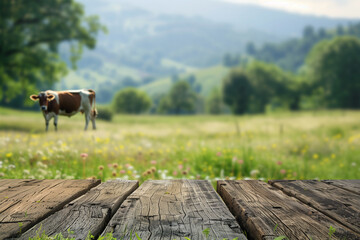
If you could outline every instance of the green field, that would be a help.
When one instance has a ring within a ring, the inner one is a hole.
[[[221,87],[222,80],[230,70],[230,69],[221,65],[217,65],[212,67],[201,69],[192,69],[186,68],[187,72],[179,75],[179,79],[185,79],[192,75],[196,78],[196,83],[201,85],[201,89],[200,96],[207,97],[214,88],[220,89]],[[172,83],[171,77],[166,77],[157,80],[153,82],[147,84],[140,87],[140,89],[152,96],[159,94],[166,94],[171,87]]]
[[[360,179],[360,111],[337,111],[286,113],[271,115],[257,115],[236,117],[228,115],[224,116],[141,116],[117,115],[111,123],[97,120],[98,130],[83,132],[84,116],[78,115],[71,118],[59,117],[59,131],[55,133],[52,124],[48,133],[44,132],[45,125],[41,112],[23,112],[0,108],[0,178],[64,178],[68,179],[79,178],[99,178],[104,181],[111,178],[136,179],[143,181],[149,179],[170,179],[174,178],[207,179],[214,181],[218,179],[243,179],[250,178],[266,180],[271,179]]]

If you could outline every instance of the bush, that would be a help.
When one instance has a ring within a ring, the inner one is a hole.
[[[126,88],[116,93],[114,98],[113,101],[113,106],[116,113],[137,114],[139,114],[146,111],[151,107],[152,103],[150,97],[144,92],[140,90],[133,88]]]
[[[108,107],[98,107],[97,110],[97,118],[100,119],[107,121],[112,121],[113,115],[113,111]]]

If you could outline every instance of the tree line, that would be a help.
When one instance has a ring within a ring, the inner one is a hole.
[[[194,77],[179,79],[175,74],[172,79],[172,86],[168,93],[150,97],[145,93],[133,88],[128,88],[116,93],[112,103],[112,111],[137,114],[144,112],[167,114],[186,114],[205,113],[218,114],[232,112],[236,114],[264,112],[268,110],[281,109],[291,110],[325,108],[339,108],[358,109],[360,105],[360,39],[360,23],[330,30],[320,29],[316,31],[311,26],[304,28],[303,38],[290,40],[280,44],[265,44],[260,49],[249,42],[246,55],[225,55],[224,64],[231,67],[231,71],[221,82],[218,89],[214,89],[207,98],[199,96],[201,88]],[[13,107],[22,106],[27,96],[37,90],[50,88],[67,74],[69,64],[75,69],[84,47],[91,49],[95,47],[98,33],[107,31],[96,16],[86,16],[82,5],[72,0],[45,1],[5,0],[0,2],[0,104]],[[68,47],[70,53],[66,61],[59,56],[59,49]]]
[[[297,74],[285,71],[276,65],[253,59],[245,64],[233,67],[228,75],[222,80],[221,89],[214,89],[207,99],[203,99],[194,89],[188,80],[179,80],[174,82],[168,93],[160,97],[155,104],[156,108],[152,110],[153,113],[170,114],[188,114],[201,113],[220,114],[230,111],[235,114],[254,113],[262,113],[268,110],[293,110],[327,108],[360,109],[360,39],[352,36],[341,36],[328,40],[324,40],[315,45],[307,56],[302,71]],[[120,91],[115,97],[113,103],[117,112],[130,113],[139,113],[148,111],[153,103],[150,98],[145,92],[132,88]],[[131,111],[126,109],[131,107]]]

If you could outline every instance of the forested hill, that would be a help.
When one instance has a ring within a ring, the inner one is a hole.
[[[150,0],[78,0],[85,5],[86,13],[99,15],[101,21],[109,28],[109,34],[99,38],[96,53],[100,55],[102,61],[109,61],[137,69],[144,73],[157,77],[173,74],[176,69],[170,69],[165,66],[161,66],[161,59],[168,59],[192,67],[209,67],[220,63],[225,53],[243,53],[247,42],[252,42],[258,46],[268,42],[279,42],[294,37],[300,37],[305,26],[310,25],[316,28],[336,28],[339,24],[346,25],[352,21],[345,19],[335,19],[289,13],[255,6],[235,4],[212,0]]]
[[[339,24],[347,25],[350,20],[293,14],[249,5],[241,5],[209,0],[176,0],[172,1],[160,0],[149,1],[145,0],[78,0],[85,5],[86,14],[95,14],[99,16],[102,23],[106,25],[109,31],[107,35],[99,35],[96,49],[92,51],[85,51],[76,71],[72,72],[56,87],[60,89],[89,87],[94,88],[101,92],[100,96],[110,96],[99,101],[108,102],[115,91],[127,86],[142,86],[160,78],[164,78],[185,73],[189,70],[212,67],[222,63],[225,53],[238,54],[244,53],[248,42],[253,42],[258,48],[268,42],[279,43],[291,37],[300,37],[304,27],[310,24],[316,28],[336,28]]]
[[[136,8],[141,9],[153,14],[161,15],[191,17],[200,17],[216,23],[225,23],[243,31],[251,30],[270,34],[285,38],[300,36],[304,26],[311,25],[316,28],[322,27],[327,28],[332,28],[350,21],[346,19],[338,19],[321,16],[321,17],[310,15],[297,14],[248,4],[238,4],[226,2],[218,0],[174,0],[170,1],[166,0],[109,0],[105,1],[97,0],[81,0],[80,2],[84,3],[90,13],[99,14],[105,17],[104,13],[117,12],[118,14],[125,13],[127,8]],[[114,21],[109,21],[110,24],[114,24]]]

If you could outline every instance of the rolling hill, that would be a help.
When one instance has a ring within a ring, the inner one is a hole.
[[[225,68],[219,66],[225,53],[242,54],[248,42],[253,42],[257,47],[267,42],[278,42],[288,38],[300,36],[304,27],[310,24],[316,28],[320,27],[329,28],[342,24],[347,24],[351,20],[343,19],[335,19],[290,13],[249,5],[241,5],[212,0],[176,0],[172,1],[162,0],[77,0],[84,4],[86,13],[98,15],[102,23],[107,26],[109,33],[99,35],[96,49],[92,51],[84,51],[83,58],[79,61],[77,70],[71,71],[56,87],[57,89],[72,88],[94,88],[104,96],[98,100],[104,103],[109,101],[114,93],[125,86],[131,86],[140,87],[150,93],[165,91],[170,85],[172,76],[177,75],[181,77],[186,76],[190,73],[196,75],[196,82],[201,85],[201,94],[206,95],[213,86],[221,80]],[[61,54],[64,59],[68,58],[68,53],[64,50]]]

